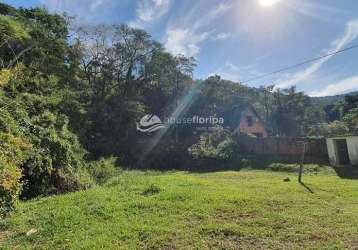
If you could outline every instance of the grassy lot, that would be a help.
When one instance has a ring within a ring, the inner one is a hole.
[[[18,210],[8,218],[0,222],[0,248],[7,249],[358,249],[358,180],[342,180],[331,172],[305,176],[304,180],[313,193],[297,183],[295,174],[265,171],[243,170],[239,172],[225,172],[201,174],[191,174],[183,172],[158,173],[154,172],[124,172],[122,176],[114,179],[104,186],[85,191],[54,197],[43,198],[34,201],[21,203]],[[36,229],[31,236],[25,234],[32,229]],[[283,181],[288,175],[290,182]]]

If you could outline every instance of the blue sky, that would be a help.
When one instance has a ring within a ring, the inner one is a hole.
[[[194,0],[31,0],[7,0],[3,2],[18,6],[45,6],[52,12],[64,12],[77,17],[77,22],[86,24],[115,23],[124,23],[147,30],[157,40],[164,44],[166,49],[175,54],[179,53],[197,58],[198,67],[195,72],[195,78],[204,78],[214,74],[220,74],[223,78],[238,81],[243,81],[318,56],[347,47],[358,44],[358,0]],[[358,90],[358,48],[334,57],[329,57],[308,65],[269,77],[246,83],[251,86],[269,85],[274,84],[282,88],[294,85],[299,89],[313,96],[335,95]]]

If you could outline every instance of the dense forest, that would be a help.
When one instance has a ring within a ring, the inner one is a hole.
[[[278,89],[273,86],[253,88],[214,76],[204,80],[197,80],[192,77],[197,63],[194,58],[170,54],[145,31],[122,25],[71,28],[72,18],[65,15],[51,14],[44,8],[17,9],[0,2],[0,215],[12,209],[18,198],[29,199],[37,196],[55,194],[87,188],[99,183],[117,171],[116,164],[128,167],[137,167],[159,157],[166,159],[167,164],[176,160],[175,150],[187,150],[195,142],[187,131],[179,131],[182,141],[176,144],[178,129],[174,127],[155,135],[143,135],[136,130],[136,122],[148,113],[162,116],[192,114],[215,116],[229,114],[233,107],[250,104],[254,106],[266,124],[271,136],[322,136],[340,134],[356,133],[358,121],[358,95],[348,96],[340,101],[318,105],[308,96],[294,88]]]

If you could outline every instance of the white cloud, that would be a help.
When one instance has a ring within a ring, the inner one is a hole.
[[[118,16],[118,10],[122,4],[124,4],[129,0],[124,0],[119,2],[112,0],[64,0],[39,0],[42,5],[46,6],[49,10],[51,12],[61,13],[65,12],[71,16],[76,16],[76,22],[81,24],[94,23],[109,23],[113,21],[112,17]]]
[[[197,15],[193,15],[195,16],[191,18],[194,19],[195,19],[195,21],[191,20],[190,19],[188,24],[193,26],[194,29],[199,29],[206,26],[211,23],[211,21],[230,10],[232,7],[232,5],[226,3],[222,3],[216,6],[206,14],[203,15],[202,13],[199,14],[200,18],[197,18]]]
[[[103,4],[104,4],[105,1],[103,0],[95,0],[90,4],[90,8],[91,12],[93,12],[97,9]]]
[[[214,9],[213,10],[211,13],[212,16],[216,16],[221,14],[224,13],[232,8],[232,5],[226,3],[222,3],[220,4]]]
[[[309,79],[312,75],[318,71],[322,66],[324,64],[331,59],[334,55],[324,58],[310,65],[307,69],[297,72],[293,74],[289,75],[288,79],[282,81],[278,81],[279,83],[276,87],[284,88],[295,85]],[[344,34],[340,37],[332,42],[330,50],[325,50],[323,54],[328,54],[340,50],[345,46],[353,41],[358,38],[358,19],[353,19],[346,24],[346,28]]]
[[[229,61],[227,61],[224,65],[213,72],[209,74],[209,76],[218,75],[219,75],[224,79],[233,81],[238,82],[242,81],[245,77],[245,79],[248,78],[256,77],[262,74],[255,69],[257,64],[258,63],[255,63],[251,65],[242,66],[238,66]]]
[[[166,14],[167,14],[173,2],[172,0],[140,0],[138,3],[136,10],[136,14],[137,16],[135,21],[130,21],[128,24],[133,27],[137,28],[141,28],[143,27],[147,24],[157,20],[164,16]]]
[[[216,37],[213,37],[214,42],[215,41],[224,40],[231,38],[233,35],[233,33],[229,32],[225,33],[219,33],[214,36]]]
[[[77,18],[76,21],[82,24],[93,23],[112,23],[113,21],[118,22],[119,19],[122,23],[126,20],[121,20],[122,15],[120,11],[125,11],[129,6],[130,0],[53,0],[39,0],[41,4],[45,5],[51,12],[58,12],[60,13],[65,12]],[[169,10],[174,0],[138,0],[138,2],[135,10],[136,14],[136,19],[127,22],[131,27],[141,28],[145,27],[147,24],[159,19],[165,15]]]
[[[111,0],[79,0],[75,1],[71,0],[40,0],[40,3],[48,7],[50,11],[55,12],[70,12],[68,13],[78,12],[81,14],[87,12],[91,12],[91,13],[95,12],[101,7],[108,4]]]
[[[174,28],[167,30],[167,39],[165,43],[165,46],[167,50],[176,55],[181,54],[189,57],[194,56],[198,54],[200,50],[199,44],[208,39],[208,38],[212,32],[207,32],[197,33],[189,29]]]
[[[320,4],[315,1],[314,1],[291,0],[289,4],[285,6],[291,9],[290,10],[302,15],[306,18],[307,17],[332,24],[332,22],[336,22],[337,20],[341,19],[342,16],[349,14],[349,11],[327,5]],[[331,16],[335,16],[334,20]]]
[[[144,0],[140,2],[136,11],[139,19],[145,22],[150,22],[156,19],[158,19],[167,13],[169,9],[171,2],[170,0]]]
[[[231,5],[221,3],[211,10],[205,14],[201,13],[203,12],[202,8],[200,13],[197,13],[197,9],[193,8],[186,16],[184,19],[181,18],[175,22],[170,23],[166,29],[165,40],[164,42],[166,50],[174,54],[182,54],[186,56],[196,56],[200,51],[200,45],[205,41],[212,35],[216,30],[208,28],[212,21],[224,13],[231,9]]]
[[[347,93],[349,92],[358,90],[358,75],[357,75],[342,80],[338,82],[330,84],[323,89],[318,91],[314,91],[310,93],[310,96],[329,96]]]

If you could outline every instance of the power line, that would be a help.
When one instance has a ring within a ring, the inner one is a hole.
[[[321,56],[311,59],[295,64],[278,70],[259,76],[243,81],[239,82],[242,83],[247,83],[256,80],[264,78],[268,76],[272,75],[295,68],[299,67],[306,64],[320,60],[327,57],[334,56],[340,53],[345,52],[349,50],[351,50],[355,48],[358,48],[358,44],[351,46],[334,52]]]

